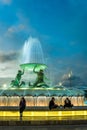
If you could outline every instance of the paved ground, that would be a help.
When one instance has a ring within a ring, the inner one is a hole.
[[[64,126],[58,125],[48,125],[44,126],[0,126],[0,130],[87,130],[87,125],[62,125]]]
[[[67,117],[62,117],[62,120],[60,117],[58,120],[58,117],[52,117],[48,118],[42,122],[40,121],[41,117],[36,117],[36,120],[35,117],[23,117],[21,121],[19,117],[0,117],[0,130],[87,130],[87,116],[77,116],[71,117],[67,116],[69,117],[65,116]]]

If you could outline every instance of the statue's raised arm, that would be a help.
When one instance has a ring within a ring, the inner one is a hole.
[[[38,72],[36,71],[35,70],[37,66],[36,64],[33,69],[33,72],[36,73]]]

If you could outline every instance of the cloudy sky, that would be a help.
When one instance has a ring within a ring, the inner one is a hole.
[[[87,76],[87,0],[34,0],[0,0],[0,78],[16,77],[15,76],[19,67],[19,53],[21,50],[26,40],[31,36],[34,38],[37,38],[40,42],[43,49],[45,61],[48,66],[50,75],[54,82],[58,82],[64,78],[64,76],[72,70],[73,74],[80,78],[86,82]]]

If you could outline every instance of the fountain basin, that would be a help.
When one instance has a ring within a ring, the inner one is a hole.
[[[33,71],[34,67],[36,71],[39,71],[41,68],[43,70],[47,68],[48,67],[44,64],[36,63],[24,63],[26,64],[21,64],[20,67],[25,70],[32,70]]]

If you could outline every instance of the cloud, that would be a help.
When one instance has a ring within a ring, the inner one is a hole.
[[[12,52],[7,52],[7,53],[2,51],[1,53],[0,51],[0,78],[4,78],[8,77],[6,78],[11,77],[15,77],[16,74],[20,66],[19,67],[18,55],[19,57],[19,52],[11,51]]]
[[[21,24],[17,24],[19,25],[14,25],[9,27],[6,32],[5,35],[5,36],[10,37],[17,33],[19,33],[25,31],[25,27],[26,29],[25,25]]]
[[[16,23],[12,24],[8,26],[7,25],[7,24],[0,22],[0,35],[1,33],[0,40],[0,49],[2,50],[6,50],[6,49],[8,50],[15,49],[13,50],[17,49],[21,48],[21,47],[25,41],[29,36],[38,37],[40,39],[45,39],[45,40],[49,39],[48,36],[41,34],[39,34],[37,30],[34,28],[32,26],[29,20],[30,19],[24,16],[26,15],[22,14],[24,13],[19,12],[15,13],[15,16],[17,20]],[[45,44],[44,40],[43,41]],[[20,44],[17,44],[18,43]]]
[[[32,33],[38,32],[31,26],[30,21],[28,17],[24,17],[26,16],[21,12],[17,12],[16,16],[18,19],[18,23],[19,25],[18,26],[22,25],[22,28],[24,25],[24,30],[22,31],[26,31],[25,32],[30,34],[30,33],[34,34]]]
[[[16,74],[18,69],[19,69],[19,65],[17,61],[15,60],[16,61],[11,61],[3,63],[0,63],[0,78],[13,77],[15,77]]]
[[[77,86],[75,87],[82,86],[86,85],[86,84],[81,78],[81,77],[73,75],[71,78],[71,81],[70,78],[66,78],[62,81],[64,86],[69,86],[70,88],[70,85],[73,87]]]
[[[15,51],[11,52],[13,51],[7,53],[3,52],[0,52],[0,63],[3,63],[4,62],[17,60],[18,56],[18,52],[13,52]]]
[[[82,55],[80,52],[80,56],[78,53],[78,55],[74,55],[70,56],[72,55],[69,56],[69,55],[65,57],[64,56],[62,57],[63,56],[58,57],[58,56],[53,59],[52,55],[49,60],[48,70],[49,69],[50,69],[50,73],[52,73],[51,79],[55,81],[53,82],[57,84],[59,84],[57,83],[64,79],[67,79],[68,75],[67,75],[70,71],[71,69],[73,73],[76,77],[80,77],[82,81],[82,82],[79,83],[80,85],[83,84],[85,85],[85,81],[87,85],[87,79],[86,81],[87,74],[86,69],[87,71],[87,62],[85,53],[84,56],[82,52]],[[54,76],[54,79],[53,78]]]
[[[16,76],[19,69],[23,69],[20,67],[19,57],[20,51],[17,52],[13,51],[8,53],[7,51],[7,53],[2,51],[1,53],[0,51],[0,86],[2,86],[4,84],[10,84],[12,80],[14,80]],[[25,71],[25,73],[22,78],[21,80],[28,82],[31,81],[35,80],[34,76],[36,76],[34,74],[32,75],[33,74],[28,71]]]
[[[10,5],[12,2],[12,0],[0,0],[0,4],[6,5]]]
[[[23,31],[25,27],[23,24],[20,24],[16,26],[10,26],[12,27],[8,28],[8,32],[11,33]]]
[[[29,21],[29,18],[25,17],[21,12],[16,14],[17,20],[16,24],[14,24],[8,27],[5,32],[4,35],[4,36],[8,38],[12,38],[13,37],[14,39],[14,36],[16,40],[16,37],[20,35],[20,34],[24,36],[23,37],[27,35],[27,36],[32,35],[38,34],[37,33],[37,32],[31,25]]]

